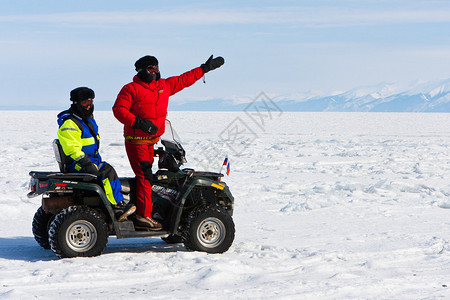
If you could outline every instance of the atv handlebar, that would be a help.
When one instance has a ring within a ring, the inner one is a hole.
[[[158,147],[158,148],[154,150],[154,156],[160,156],[164,154],[165,153],[165,149],[164,151],[163,147]]]

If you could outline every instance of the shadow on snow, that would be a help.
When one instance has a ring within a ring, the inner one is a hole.
[[[17,260],[32,262],[41,261],[52,261],[58,259],[51,250],[44,249],[37,244],[33,237],[14,237],[0,238],[0,259]],[[159,253],[178,252],[184,252],[186,250],[182,244],[168,244],[158,238],[136,239],[118,239],[111,237],[108,242],[103,254],[126,253],[138,253],[155,252]]]

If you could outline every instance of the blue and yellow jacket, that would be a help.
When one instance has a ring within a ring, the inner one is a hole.
[[[90,158],[92,162],[98,166],[102,160],[98,151],[100,138],[96,121],[92,118],[85,121],[73,113],[69,109],[58,114],[58,121],[59,129],[57,133],[59,140],[65,154],[73,160],[74,162],[67,167],[70,169],[80,171],[81,167],[76,162],[78,161],[86,155]]]

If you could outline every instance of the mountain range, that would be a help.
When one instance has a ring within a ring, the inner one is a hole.
[[[450,112],[450,79],[444,79],[435,81],[421,82],[417,82],[407,87],[402,87],[398,85],[389,83],[383,83],[373,86],[356,88],[346,92],[325,96],[314,96],[303,101],[284,99],[276,103],[282,108],[287,111],[315,111],[350,112]]]
[[[330,95],[324,95],[308,94],[300,96],[293,95],[277,96],[269,99],[283,111],[312,112],[446,112],[450,112],[450,79],[443,79],[434,81],[420,82],[415,82],[405,87],[397,84],[389,83],[381,83],[376,85],[356,88],[346,92],[337,92]],[[243,101],[216,99],[179,104],[171,102],[170,106],[171,110],[198,111],[243,111],[250,105],[250,101]]]
[[[446,113],[450,112],[450,78],[423,82],[418,81],[406,86],[393,83],[382,83],[371,86],[360,87],[344,92],[337,92],[327,95],[312,93],[301,95],[282,95],[274,96],[261,93],[266,101],[270,101],[282,111],[305,112],[439,112]],[[243,99],[211,99],[199,101],[169,101],[169,111],[245,111],[255,99],[249,98]],[[54,110],[59,108],[51,108],[36,105],[32,107],[16,106],[0,106],[0,110]],[[113,103],[109,101],[96,101],[95,106],[97,110],[111,110]],[[255,96],[257,102],[259,96]]]

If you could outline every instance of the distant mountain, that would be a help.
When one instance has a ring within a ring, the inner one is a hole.
[[[393,84],[384,83],[374,86],[354,89],[347,92],[331,96],[319,97],[312,98],[302,102],[284,100],[278,104],[283,108],[284,101],[289,110],[303,111],[366,112],[450,112],[450,79],[446,79],[432,82],[418,83],[403,89]]]
[[[450,79],[445,79],[429,82],[417,82],[407,87],[402,87],[389,83],[383,83],[372,86],[356,88],[349,91],[326,96],[321,96],[307,95],[300,97],[296,96],[290,97],[289,96],[277,97],[271,100],[284,111],[313,112],[422,112],[450,112]],[[251,102],[235,104],[230,100],[218,100],[212,100],[186,103],[182,104],[170,103],[170,110],[204,111],[243,111]]]

